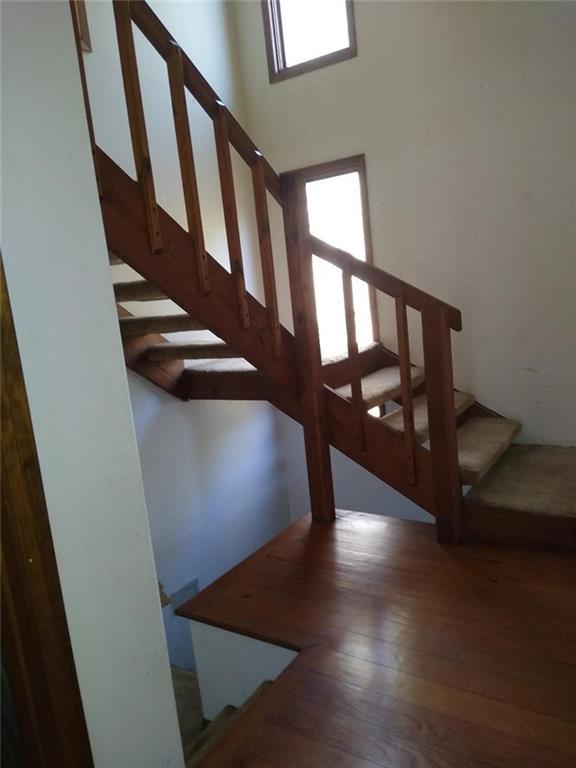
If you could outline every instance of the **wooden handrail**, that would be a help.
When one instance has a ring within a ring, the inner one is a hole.
[[[144,0],[130,0],[129,5],[132,19],[143,34],[162,57],[167,61],[170,55],[173,37]],[[221,107],[222,101],[187,55],[182,50],[182,63],[184,83],[203,109],[213,120]],[[247,164],[251,166],[257,147],[226,107],[228,134],[230,142]],[[267,190],[282,205],[279,176],[263,157],[263,164]],[[128,0],[122,0],[123,4],[128,5]]]
[[[394,298],[401,295],[407,305],[422,312],[431,309],[442,309],[446,311],[450,327],[454,330],[460,331],[462,327],[461,314],[458,309],[384,271],[379,268],[362,261],[343,250],[333,246],[318,238],[311,235],[310,242],[313,254],[325,260],[342,269],[349,269],[352,275]]]

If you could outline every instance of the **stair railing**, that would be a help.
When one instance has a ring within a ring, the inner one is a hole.
[[[149,149],[132,25],[136,26],[166,62],[192,261],[200,294],[210,294],[211,284],[203,233],[190,124],[186,104],[186,90],[191,94],[213,121],[231,275],[234,282],[239,326],[246,331],[252,326],[246,289],[230,145],[251,168],[267,318],[267,329],[273,356],[291,358],[282,347],[287,337],[280,326],[267,196],[271,195],[283,210],[296,348],[298,357],[301,418],[304,428],[313,518],[325,523],[335,518],[326,414],[326,398],[315,306],[312,262],[313,253],[342,269],[348,351],[358,447],[363,450],[366,441],[365,426],[367,416],[363,400],[351,278],[358,278],[395,299],[404,429],[405,455],[409,483],[416,484],[416,447],[406,306],[421,312],[436,511],[440,539],[457,540],[460,523],[460,503],[451,357],[450,330],[461,330],[460,311],[383,271],[309,235],[304,179],[293,173],[279,177],[225,105],[144,0],[112,0],[134,160],[145,215],[150,253],[161,259],[164,248]],[[81,76],[96,173],[101,195],[95,142],[78,31],[75,27]]]
[[[380,269],[356,258],[349,253],[333,246],[313,236],[308,236],[308,258],[310,265],[313,254],[341,269],[351,380],[351,398],[356,417],[358,441],[362,448],[365,438],[365,420],[369,418],[363,398],[354,313],[352,278],[356,278],[395,299],[398,357],[401,382],[401,400],[404,428],[403,433],[405,457],[409,484],[413,485],[417,482],[415,456],[417,447],[415,435],[407,306],[420,312],[422,327],[430,444],[433,471],[437,526],[440,540],[457,541],[460,533],[461,501],[457,447],[450,331],[462,329],[461,314],[459,310]]]
[[[191,251],[201,292],[207,295],[211,290],[202,226],[191,131],[186,104],[186,91],[190,92],[213,121],[217,158],[231,273],[235,285],[239,325],[246,330],[251,324],[246,287],[230,146],[232,146],[251,168],[266,308],[268,313],[268,329],[275,358],[282,355],[282,344],[267,202],[267,191],[281,204],[279,178],[231,113],[147,4],[141,0],[114,0],[113,4],[121,66],[135,165],[147,221],[149,245],[152,253],[162,254],[162,242],[138,71],[132,24],[136,25],[166,63]]]

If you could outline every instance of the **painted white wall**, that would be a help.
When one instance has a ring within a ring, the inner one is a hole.
[[[158,578],[171,594],[198,576],[201,589],[283,529],[290,519],[276,423],[272,407],[264,403],[201,402],[184,404],[134,375],[128,377]],[[235,50],[225,1],[203,2],[152,2],[151,6],[231,110],[242,121],[243,96]],[[84,55],[97,143],[132,176],[134,171],[111,1],[87,2],[93,52]],[[134,27],[140,76],[158,201],[178,221],[186,227],[185,214],[165,63]],[[228,258],[212,122],[190,96],[188,103],[206,243],[210,253],[228,267]],[[255,232],[250,173],[246,165],[236,157],[235,174],[248,290],[261,299],[261,277]],[[174,616],[169,606],[163,612],[171,663],[190,668],[194,663],[187,622]],[[179,311],[175,305],[164,301],[126,304],[130,311],[139,315]],[[137,275],[125,265],[112,268],[114,281],[134,279]],[[168,334],[166,338],[198,340],[213,338],[209,332]]]
[[[295,651],[195,621],[188,622],[198,664],[198,680],[202,704],[203,717],[212,721],[228,704],[240,708],[262,683],[276,679],[298,655]]]
[[[129,374],[129,384],[158,577],[168,591],[172,593],[198,576],[200,589],[206,586],[280,532],[290,522],[277,426],[268,408],[259,403],[213,402],[180,402],[134,374]],[[188,622],[173,615],[170,606],[163,610],[171,662],[188,668],[193,662]]]
[[[249,132],[276,169],[281,171],[360,153],[366,154],[375,264],[462,308],[464,329],[453,337],[456,383],[492,409],[523,422],[522,442],[576,444],[576,411],[572,403],[576,384],[576,77],[576,6],[572,3],[532,3],[355,2],[359,57],[270,86],[268,79],[260,4],[232,3],[241,58]],[[333,464],[337,506],[417,517],[425,514],[333,450]],[[280,416],[290,477],[291,513],[295,517],[307,509],[300,427]],[[393,347],[391,306],[382,306],[383,339]],[[278,276],[287,284],[280,242]],[[419,340],[415,332],[411,342],[418,358]],[[283,320],[289,309],[284,301]]]
[[[68,3],[61,2],[7,2],[2,4],[3,105],[2,124],[3,198],[2,248],[74,658],[96,768],[157,768],[161,766],[184,766],[164,637],[142,485],[104,239],[85,118]]]

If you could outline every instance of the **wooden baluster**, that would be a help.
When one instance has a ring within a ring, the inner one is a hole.
[[[365,450],[365,406],[363,398],[361,371],[359,365],[358,345],[356,335],[355,315],[351,272],[349,268],[344,268],[342,272],[342,279],[349,364],[351,375],[351,385],[352,405],[354,410],[357,425],[358,443],[360,450]]]
[[[286,243],[289,272],[292,308],[300,378],[300,402],[305,443],[312,515],[314,522],[329,523],[335,519],[335,513],[329,445],[327,438],[327,432],[322,364],[316,312],[305,186],[303,181],[292,175],[287,175],[281,178]]]
[[[99,176],[96,155],[96,145],[87,83],[85,71],[78,13],[74,0],[70,0],[70,4],[79,69],[88,129],[99,198],[103,198],[103,191],[100,177]]]
[[[281,329],[279,317],[272,246],[267,199],[264,163],[262,154],[256,150],[252,167],[252,175],[256,217],[260,249],[261,261],[266,307],[268,311],[269,327],[274,355],[278,358],[281,354]]]
[[[132,29],[130,0],[114,0],[113,4],[122,74],[137,178],[141,188],[148,229],[150,248],[153,253],[159,253],[162,249],[162,245],[158,207],[156,201],[141,92],[140,88],[136,55]]]
[[[231,271],[235,282],[239,309],[241,325],[243,329],[250,327],[250,319],[245,284],[241,246],[230,149],[227,119],[227,108],[221,102],[217,102],[214,118],[214,129],[220,181]]]
[[[201,293],[206,295],[210,290],[210,286],[207,257],[204,240],[190,127],[187,108],[183,74],[182,56],[181,49],[175,41],[171,41],[171,45],[167,61],[172,108],[186,212],[188,229],[193,243],[195,261]]]
[[[431,453],[436,510],[437,534],[439,541],[456,543],[459,539],[461,531],[461,508],[462,504],[458,462],[450,332],[449,319],[445,308],[432,308],[423,312],[422,318],[427,397]]]
[[[416,481],[415,468],[415,434],[413,404],[413,396],[410,357],[409,336],[407,318],[406,305],[403,295],[399,294],[395,300],[399,365],[401,381],[401,394],[404,429],[404,438],[406,454],[408,465],[408,480],[410,485],[415,485]]]

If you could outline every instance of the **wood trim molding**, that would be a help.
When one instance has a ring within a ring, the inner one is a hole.
[[[352,0],[346,0],[346,8],[349,37],[349,45],[342,49],[290,66],[286,66],[280,4],[280,0],[262,0],[261,4],[269,78],[271,84],[310,72],[357,56],[357,48],[354,12]]]
[[[90,768],[93,764],[69,636],[25,386],[4,273],[3,264],[1,268],[2,382],[1,406],[2,414],[1,582],[2,596],[2,657],[21,738],[22,768]]]

